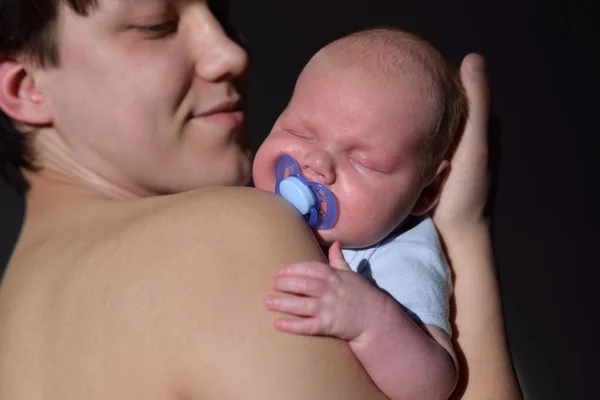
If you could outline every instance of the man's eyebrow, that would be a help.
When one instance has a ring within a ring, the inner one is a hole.
[[[170,10],[176,0],[105,0],[101,2],[103,10],[110,14],[126,15],[135,13],[136,15],[141,14],[154,14],[158,11],[163,12]]]
[[[109,4],[113,7],[126,8],[130,8],[136,6],[146,6],[154,4],[159,5],[170,5],[174,0],[112,0],[108,1],[104,1],[99,1],[99,3],[104,4]]]

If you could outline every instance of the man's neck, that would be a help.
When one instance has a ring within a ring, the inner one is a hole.
[[[110,180],[86,166],[71,150],[58,133],[53,128],[37,132],[34,140],[35,146],[35,164],[42,168],[38,173],[32,174],[28,172],[27,177],[30,181],[46,183],[42,186],[48,188],[54,181],[59,187],[63,185],[77,187],[89,192],[94,195],[116,200],[142,198],[152,195],[141,188]]]

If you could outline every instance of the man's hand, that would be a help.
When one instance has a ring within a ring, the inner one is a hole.
[[[461,66],[460,75],[468,100],[468,116],[463,133],[455,153],[451,161],[451,171],[442,189],[439,201],[432,214],[434,222],[444,240],[451,231],[465,227],[469,231],[484,218],[484,209],[488,193],[489,182],[488,169],[488,126],[490,102],[490,96],[484,59],[480,56],[475,54],[469,54],[464,60]]]
[[[282,296],[268,296],[265,301],[266,308],[272,311],[284,312],[301,318],[280,318],[275,321],[275,325],[278,330],[303,335],[324,335],[336,337],[350,341],[354,340],[367,331],[372,318],[385,303],[385,295],[358,274],[352,271],[344,259],[338,241],[331,246],[329,253],[330,265],[319,262],[303,262],[289,265],[281,268],[272,283],[273,289],[290,295]]]

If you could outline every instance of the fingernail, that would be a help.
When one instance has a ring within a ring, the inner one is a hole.
[[[471,62],[469,66],[469,69],[471,73],[479,75],[483,75],[487,72],[486,71],[485,59],[481,56],[477,57],[475,57]]]

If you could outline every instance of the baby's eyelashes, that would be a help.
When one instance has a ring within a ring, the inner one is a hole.
[[[350,157],[349,160],[352,165],[356,168],[362,171],[367,172],[379,172],[376,167],[367,160],[365,158],[359,157]]]
[[[374,172],[382,174],[390,174],[395,171],[395,167],[388,165],[384,162],[378,157],[368,157],[360,155],[351,154],[349,158],[350,163],[356,168],[362,171],[369,172]]]
[[[301,139],[302,139],[310,141],[315,141],[317,137],[313,134],[302,131],[290,130],[286,130],[288,133]]]

